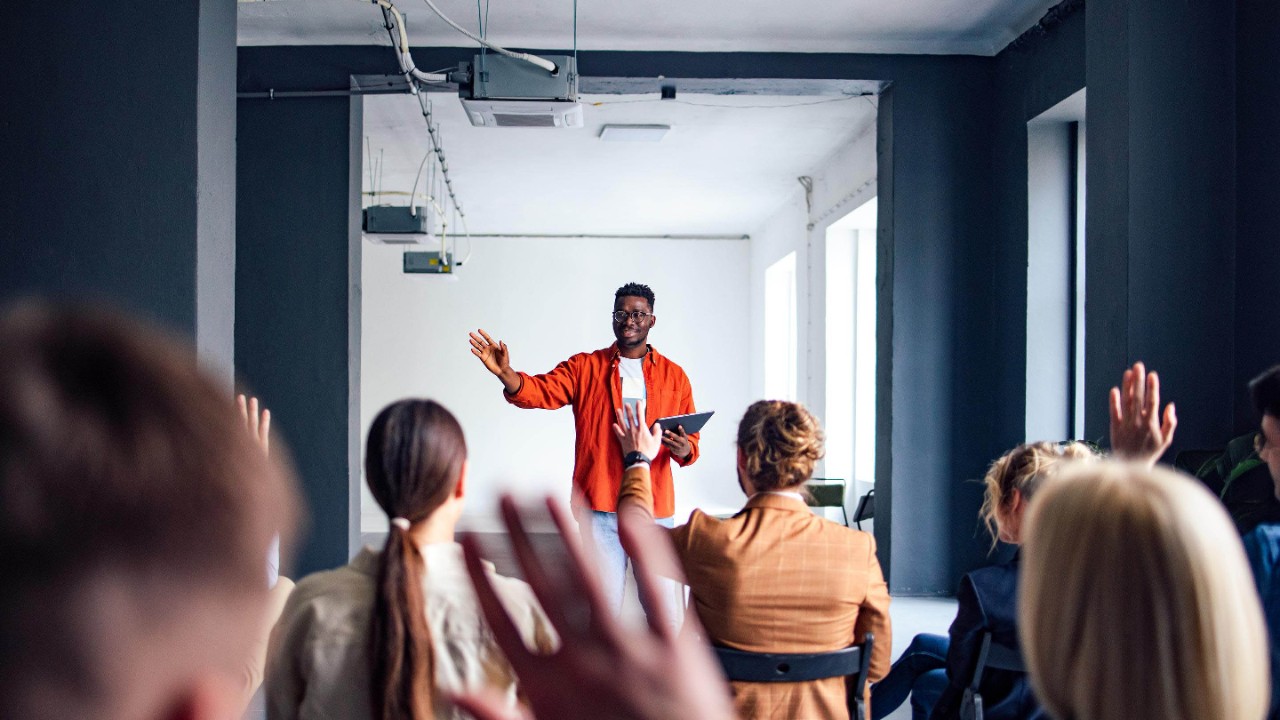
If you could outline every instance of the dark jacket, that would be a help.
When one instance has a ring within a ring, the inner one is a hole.
[[[958,717],[963,694],[973,675],[984,632],[992,632],[992,642],[1014,648],[1018,648],[1017,610],[1016,603],[1018,591],[1019,559],[1016,554],[1009,563],[982,568],[968,574],[962,579],[957,594],[958,606],[957,615],[950,629],[950,640],[946,668],[948,684],[931,714],[931,720],[950,720]],[[986,720],[1047,720],[1048,716],[1040,707],[1032,692],[1029,679],[1025,673],[988,669],[984,671],[980,687]]]

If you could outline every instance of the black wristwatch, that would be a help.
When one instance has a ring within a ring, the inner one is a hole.
[[[639,463],[643,463],[647,465],[651,464],[652,460],[648,457],[639,451],[635,450],[628,453],[624,456],[623,461],[624,468],[628,468]]]

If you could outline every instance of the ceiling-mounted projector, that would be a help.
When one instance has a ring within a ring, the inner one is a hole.
[[[362,229],[364,238],[378,244],[403,245],[423,244],[433,239],[433,229],[432,214],[423,207],[391,206],[371,206],[364,209]]]
[[[575,59],[571,56],[543,56],[558,67],[554,73],[524,61],[490,53],[475,56],[472,63],[462,62],[459,73],[470,77],[470,82],[460,85],[459,95],[471,125],[482,127],[583,127],[583,109],[577,98],[578,78]]]

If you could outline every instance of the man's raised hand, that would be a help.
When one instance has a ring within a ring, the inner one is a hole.
[[[1121,387],[1111,389],[1109,397],[1111,447],[1115,456],[1153,466],[1171,445],[1177,423],[1175,406],[1171,402],[1164,408],[1163,417],[1160,412],[1160,388],[1158,374],[1153,371],[1148,374],[1143,363],[1138,362],[1124,372]]]
[[[478,357],[489,371],[497,376],[502,377],[504,373],[510,372],[509,355],[508,349],[504,342],[493,340],[485,330],[480,329],[469,334],[472,353]]]

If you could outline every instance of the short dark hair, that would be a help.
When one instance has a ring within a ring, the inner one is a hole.
[[[631,282],[624,285],[615,292],[615,303],[619,298],[630,296],[644,298],[648,303],[651,310],[655,308],[655,297],[652,289],[648,286],[643,284]]]
[[[190,663],[235,661],[234,648],[233,616],[252,624],[254,617],[239,611],[266,600],[266,552],[275,532],[289,536],[294,498],[290,473],[276,461],[269,461],[252,439],[235,411],[229,390],[202,374],[191,346],[121,317],[100,312],[26,304],[0,314],[0,573],[5,583],[0,612],[0,718],[107,717],[106,706],[128,707],[138,689],[119,680],[133,676],[140,654],[179,673]],[[164,652],[138,653],[144,628],[166,628],[169,634],[145,642]],[[216,648],[186,646],[217,639]]]
[[[1276,365],[1256,377],[1248,384],[1255,406],[1260,414],[1267,415],[1280,419],[1280,365]]]

